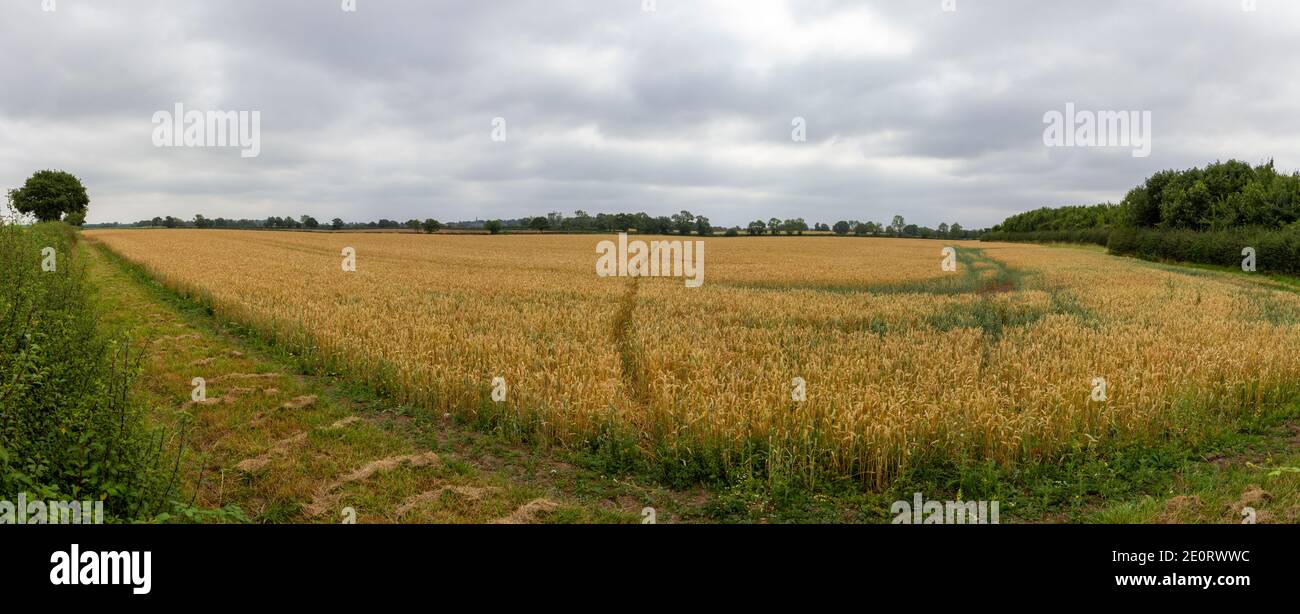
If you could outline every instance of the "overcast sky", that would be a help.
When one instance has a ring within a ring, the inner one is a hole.
[[[924,226],[956,221],[968,227],[990,226],[1009,214],[1040,206],[1115,201],[1152,171],[1232,158],[1258,163],[1272,157],[1287,173],[1300,167],[1300,2],[1258,0],[1255,12],[1244,11],[1242,0],[1144,2],[955,0],[956,11],[944,12],[941,0],[841,1],[819,0],[656,0],[648,12],[642,0],[486,0],[459,2],[356,0],[356,12],[342,11],[341,0],[57,0],[51,13],[37,0],[0,0],[0,187],[17,187],[37,168],[65,169],[83,178],[92,198],[88,221],[134,221],[160,215],[259,218],[307,213],[324,220],[510,218],[556,211],[646,211],[660,216],[686,209],[728,226],[768,217],[803,217],[810,223],[850,219],[886,221],[896,213]],[[1134,158],[1130,147],[1045,147],[1043,114],[1069,102],[1081,109],[1151,111],[1151,156]],[[245,159],[237,148],[154,147],[154,114],[179,102],[187,109],[261,112],[260,155]],[[792,140],[793,118],[806,119],[806,142]],[[505,142],[491,139],[496,117],[506,119]]]

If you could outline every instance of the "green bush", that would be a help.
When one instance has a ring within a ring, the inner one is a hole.
[[[1053,230],[1042,230],[1018,232],[1000,231],[989,232],[981,236],[981,241],[1026,242],[1056,242],[1094,244],[1103,246],[1107,245],[1112,230],[1108,228],[1089,228],[1087,229]]]
[[[120,521],[147,519],[164,510],[168,489],[163,478],[161,444],[146,427],[141,409],[129,402],[128,389],[137,368],[128,344],[103,337],[98,328],[83,264],[75,256],[76,233],[64,223],[44,223],[26,228],[0,222],[0,499],[14,501],[19,493],[26,492],[29,500],[102,500],[105,520]],[[55,271],[41,268],[50,247],[54,250]]]
[[[1281,229],[1244,228],[1216,231],[1171,230],[1124,228],[1112,231],[1108,245],[1109,252],[1116,255],[1134,256],[1154,261],[1174,261],[1237,267],[1242,264],[1244,247],[1254,248],[1256,255],[1256,270],[1260,272],[1300,275],[1300,226],[1292,225]]]

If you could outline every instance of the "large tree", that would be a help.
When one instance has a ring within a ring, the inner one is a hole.
[[[42,170],[33,174],[21,188],[10,190],[7,195],[13,207],[20,213],[33,215],[41,222],[57,221],[67,214],[80,213],[83,217],[90,201],[85,188],[78,178],[64,171]]]
[[[697,216],[695,219],[697,234],[701,236],[712,236],[714,233],[709,219],[704,216]]]
[[[679,213],[675,214],[671,217],[675,230],[682,235],[689,235],[696,226],[695,216],[688,211],[683,210]]]
[[[895,215],[889,227],[890,232],[896,236],[901,234],[906,225],[904,218],[900,215]]]

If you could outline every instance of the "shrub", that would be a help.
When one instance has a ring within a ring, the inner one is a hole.
[[[1300,227],[1293,225],[1282,229],[1249,228],[1209,231],[1122,228],[1112,232],[1108,246],[1109,252],[1116,255],[1128,255],[1156,261],[1177,261],[1233,267],[1239,266],[1243,259],[1242,252],[1247,246],[1256,249],[1256,271],[1283,274],[1300,274]]]
[[[74,256],[76,235],[68,225],[55,222],[22,228],[0,222],[0,359],[0,498],[11,500],[24,491],[30,500],[103,500],[106,520],[133,520],[147,518],[162,511],[168,490],[162,478],[161,455],[155,448],[141,410],[130,402],[127,391],[135,373],[135,358],[127,344],[99,334],[83,264]],[[48,256],[47,247],[54,250],[55,270],[44,271],[41,264]]]

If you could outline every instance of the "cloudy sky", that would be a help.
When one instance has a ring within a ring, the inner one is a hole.
[[[53,0],[0,0],[0,187],[17,187],[34,169],[59,168],[81,176],[92,196],[89,222],[132,221],[160,215],[259,218],[307,213],[326,220],[510,218],[556,211],[693,211],[720,225],[742,225],[756,218],[803,216],[810,223],[852,219],[886,221],[896,213],[924,226],[956,221],[970,228],[992,225],[1011,213],[1039,206],[1113,201],[1154,170],[1235,158],[1257,163],[1273,157],[1286,172],[1300,168],[1300,85],[1294,65],[1300,54],[1300,2],[1262,0],[1245,12],[1242,0],[1101,1],[955,0],[956,11],[944,11],[942,0],[589,0],[451,1],[356,0],[356,12],[344,12],[341,0]],[[260,112],[260,155],[245,159],[236,148],[155,147],[153,115],[180,102],[187,109]],[[1151,111],[1151,156],[1133,157],[1131,147],[1046,147],[1043,115],[1070,102],[1082,110]],[[806,121],[806,141],[791,138],[796,116]],[[505,141],[493,141],[493,119],[505,119]]]

